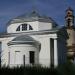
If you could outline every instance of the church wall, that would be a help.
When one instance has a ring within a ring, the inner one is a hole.
[[[47,30],[52,29],[52,23],[40,22],[39,21],[39,25],[38,29],[41,30]]]
[[[39,60],[40,64],[43,64],[41,65],[49,67],[50,65],[50,42],[49,38],[45,37],[39,40],[43,40],[39,42],[41,42],[41,48],[39,56]]]
[[[12,24],[8,26],[7,31],[9,33],[16,33],[21,32],[34,31],[45,30],[52,29],[52,23],[41,22],[37,21],[32,21],[34,22],[29,22],[17,23]],[[22,31],[16,31],[16,30],[18,27],[19,26],[22,24],[28,24],[32,26],[33,30],[28,30],[24,31],[20,30]]]
[[[16,29],[17,29],[19,25],[24,24],[28,24],[32,26],[33,30],[31,30],[32,31],[38,31],[38,21],[32,21],[34,22],[29,22],[17,23],[12,24],[8,26],[7,31],[8,33],[12,33],[23,32],[27,32],[25,31],[16,31]],[[26,31],[30,31],[30,30],[28,30]]]
[[[11,37],[9,38],[0,38],[0,42],[2,43],[1,47],[2,45],[1,50],[2,50],[1,55],[1,62],[2,60],[1,64],[2,66],[5,65],[7,66],[8,64],[8,54],[9,50],[8,52],[8,47],[7,43],[12,39],[15,37]]]
[[[7,33],[15,33],[18,26],[22,24],[23,23],[13,23],[15,24],[10,24],[7,28]]]
[[[39,50],[35,47],[31,45],[26,44],[22,45],[24,44],[21,44],[17,45],[13,45],[9,46],[9,49],[11,54],[9,55],[11,55],[10,58],[10,66],[16,66],[17,65],[17,61],[19,65],[23,65],[23,55],[25,55],[25,64],[28,65],[30,64],[29,59],[30,58],[29,55],[29,51],[34,51],[35,53],[35,64],[39,64],[39,59],[38,54]],[[19,59],[18,61],[18,58],[16,63],[15,57],[16,59],[15,55],[16,57],[15,53],[17,52],[20,52]]]
[[[32,22],[28,22],[29,25],[30,23],[31,27],[32,25],[33,31],[38,31],[38,24],[39,26],[38,21],[34,21]]]
[[[45,34],[43,35],[39,35],[31,36],[41,43],[41,47],[39,55],[39,63],[43,66],[50,67],[51,63],[51,59],[50,50],[50,38],[54,38],[52,39],[57,38],[57,34],[47,34],[49,35]]]
[[[38,35],[36,34],[36,35],[29,35],[41,44],[41,48],[39,53],[39,55],[37,55],[37,57],[34,57],[38,59],[36,60],[36,65],[39,62],[39,64],[41,64],[42,66],[50,67],[51,62],[50,59],[52,58],[50,57],[50,38],[56,38],[57,37],[57,34],[54,33],[54,34],[44,34],[44,35]],[[8,50],[11,50],[7,47],[7,43],[12,40],[14,37],[9,37],[8,40],[6,39],[3,41],[3,50],[4,50],[4,56],[2,57],[2,60],[4,57],[5,59],[2,64],[4,64],[5,63],[7,66],[9,62],[8,60],[10,58],[8,57],[8,52],[9,52]],[[16,50],[22,50],[22,49],[25,49],[24,46],[21,47],[19,45],[13,46],[10,47],[12,51],[14,51],[15,48]],[[28,50],[31,50],[31,49],[34,50],[34,49],[27,47]],[[13,60],[12,63],[13,63]],[[36,50],[36,48],[35,49]],[[13,52],[12,52],[13,53]],[[24,52],[23,53],[24,53]],[[37,52],[38,53],[38,52]],[[28,55],[28,54],[27,54]],[[37,57],[38,57],[38,58]],[[28,63],[28,62],[27,63]]]

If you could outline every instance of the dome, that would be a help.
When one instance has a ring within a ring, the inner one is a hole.
[[[37,45],[35,46],[40,45],[40,43],[32,38],[32,37],[24,35],[21,35],[15,38],[7,44],[9,45],[13,45],[22,44],[26,44],[35,45]]]
[[[9,25],[15,23],[30,22],[33,21],[37,21],[46,22],[55,23],[56,24],[54,20],[52,18],[45,16],[44,16],[40,14],[36,11],[32,11],[32,12],[25,14],[24,14],[13,19],[9,21],[7,25]]]

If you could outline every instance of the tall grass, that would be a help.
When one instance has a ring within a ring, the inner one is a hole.
[[[36,67],[31,67],[27,66],[29,67],[18,67],[14,68],[4,67],[0,68],[0,71],[3,73],[0,75],[12,75],[10,74],[15,75],[51,75],[49,74],[55,75],[59,75],[55,73],[57,73],[56,69],[50,68]]]
[[[32,67],[28,66],[24,67],[23,66],[19,67],[14,68],[16,67],[13,68],[5,67],[0,68],[1,75],[12,75],[10,74],[15,75],[75,75],[75,65],[71,63],[65,63],[67,64],[60,65],[56,68],[49,68],[45,67],[45,68],[38,66],[39,67],[34,66]]]

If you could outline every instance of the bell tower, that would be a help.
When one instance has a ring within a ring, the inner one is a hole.
[[[74,21],[74,17],[72,8],[69,7],[66,11],[65,22],[66,20],[66,28],[68,36],[67,43],[67,59],[71,61],[72,62],[74,62],[75,60],[75,30]]]
[[[66,22],[66,26],[67,28],[71,28],[74,24],[74,18],[73,11],[71,7],[70,7],[66,10],[66,14],[65,18]]]

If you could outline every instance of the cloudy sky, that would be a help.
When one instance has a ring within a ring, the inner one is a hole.
[[[23,14],[31,11],[35,5],[36,10],[41,14],[49,16],[54,19],[57,23],[59,25],[64,25],[65,24],[64,20],[65,21],[64,19],[65,15],[65,10],[70,6],[74,11],[74,15],[75,13],[75,0],[0,0],[0,32],[5,32],[6,30],[6,25],[9,20]]]

